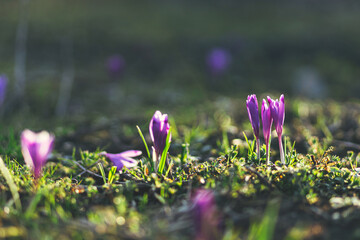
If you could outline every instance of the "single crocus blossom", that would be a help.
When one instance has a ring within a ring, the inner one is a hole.
[[[115,77],[119,77],[122,73],[125,67],[125,59],[120,55],[114,55],[109,57],[106,63],[106,66],[110,76]]]
[[[224,73],[230,65],[231,59],[229,52],[222,48],[214,48],[216,49],[212,49],[206,58],[206,61],[208,68],[212,75],[220,75]]]
[[[8,80],[6,76],[7,75],[0,75],[0,105],[2,105],[4,101],[6,93],[7,86]]]
[[[255,94],[251,94],[253,95],[248,96],[246,103],[249,119],[251,123],[256,140],[257,146],[257,151],[258,157],[260,160],[260,140],[259,136],[260,126],[259,115],[258,106],[258,102]]]
[[[167,114],[163,114],[159,111],[156,111],[151,120],[149,126],[149,130],[152,142],[153,142],[153,152],[155,156],[155,160],[156,164],[157,164],[163,152],[166,145],[166,140],[168,135],[170,134],[169,142],[171,140],[170,125],[168,121],[168,116]]]
[[[282,144],[282,137],[283,127],[285,116],[285,110],[284,95],[282,94],[279,99],[273,100],[272,99],[268,97],[268,100],[270,105],[271,113],[276,131],[277,133],[279,144],[280,158],[282,163],[285,164],[285,160],[284,151]]]
[[[266,162],[268,166],[270,162],[270,138],[271,130],[273,119],[272,120],[271,110],[267,103],[265,99],[263,99],[262,105],[261,114],[263,129],[264,140],[266,145],[266,150],[267,158]]]
[[[194,223],[196,234],[196,240],[206,240],[219,239],[219,233],[218,229],[219,223],[219,216],[216,205],[214,194],[212,191],[204,189],[200,189],[196,191],[196,192],[192,200],[193,206],[194,219]]]
[[[115,154],[114,154],[103,152],[100,154],[105,156],[111,160],[114,166],[116,166],[118,171],[119,171],[125,166],[126,168],[130,168],[135,166],[139,163],[132,157],[136,157],[142,154],[142,152],[137,150],[130,150]]]
[[[42,169],[46,162],[50,153],[52,152],[55,137],[47,131],[43,131],[39,133],[35,133],[27,129],[22,132],[21,136],[21,140],[22,152],[26,165],[31,169],[33,173],[35,178],[40,177]]]

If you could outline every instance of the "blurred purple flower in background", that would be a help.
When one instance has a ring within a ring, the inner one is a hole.
[[[269,108],[265,99],[263,99],[261,113],[262,122],[263,126],[263,130],[264,140],[266,145],[266,149],[267,159],[266,164],[269,165],[270,159],[270,137],[272,124],[273,120],[271,115],[271,111],[270,106]],[[268,100],[270,104],[270,97],[268,97]]]
[[[6,76],[7,75],[0,75],[0,105],[2,105],[5,99],[7,86],[8,80]]]
[[[259,136],[260,126],[259,115],[258,106],[258,102],[255,94],[253,94],[247,97],[246,103],[249,119],[251,123],[256,140],[257,145],[257,149],[258,159],[260,159],[260,140]]]
[[[106,64],[108,72],[111,77],[120,77],[124,70],[125,66],[125,59],[120,55],[113,55],[108,58]]]
[[[155,154],[155,158],[156,162],[159,160],[166,145],[166,141],[168,134],[170,134],[170,138],[169,140],[171,141],[170,125],[168,121],[168,116],[167,114],[163,114],[159,111],[156,111],[151,120],[149,126],[149,130],[152,142],[153,142],[153,151]]]
[[[194,219],[196,234],[196,240],[206,240],[219,239],[219,233],[218,229],[219,225],[219,216],[216,205],[214,194],[211,190],[202,189],[198,189],[192,199],[193,207]]]
[[[129,150],[121,153],[115,154],[114,154],[103,152],[100,154],[105,156],[108,158],[112,161],[113,165],[117,167],[117,171],[119,171],[125,166],[126,168],[130,168],[135,166],[139,163],[135,160],[131,158],[134,157],[136,157],[142,154],[142,152],[137,150]]]
[[[280,96],[280,100],[276,99],[277,100],[272,100],[272,99],[268,97],[268,100],[270,105],[271,113],[275,128],[278,136],[279,142],[279,148],[281,161],[284,165],[285,164],[285,160],[284,151],[282,144],[282,137],[283,127],[285,115],[285,109],[284,96],[283,94]]]
[[[212,75],[216,76],[219,75],[223,74],[228,68],[231,62],[231,57],[230,53],[226,50],[221,48],[215,48],[210,51],[206,58],[206,61],[208,68]]]
[[[42,168],[45,164],[47,160],[48,156],[52,152],[55,137],[47,131],[43,131],[39,133],[35,133],[27,129],[22,132],[21,137],[21,141],[22,153],[26,164],[33,172],[35,178],[37,179],[41,174]]]

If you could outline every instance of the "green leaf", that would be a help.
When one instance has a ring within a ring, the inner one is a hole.
[[[171,127],[169,130],[169,134],[167,136],[166,140],[166,144],[161,156],[160,163],[159,161],[158,173],[161,174],[162,174],[163,171],[165,167],[166,159],[168,150],[170,146]]]
[[[141,130],[139,126],[137,125],[136,125],[138,132],[140,136],[141,137],[147,152],[148,158],[153,172],[154,168],[154,162],[152,160],[148,146]]]
[[[104,184],[106,184],[106,180],[105,173],[104,169],[101,163],[98,163],[98,166],[102,177],[104,182]]]
[[[11,175],[2,158],[0,156],[0,171],[5,179],[10,189],[10,191],[13,197],[17,210],[21,212],[22,207],[17,187]]]
[[[108,179],[108,183],[111,184],[112,184],[113,180],[114,181],[117,168],[116,166],[112,166],[110,172],[109,170]]]

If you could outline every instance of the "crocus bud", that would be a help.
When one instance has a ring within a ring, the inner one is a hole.
[[[266,145],[267,159],[267,164],[269,164],[270,158],[270,137],[272,124],[273,120],[271,115],[271,111],[270,106],[269,108],[265,99],[263,99],[261,113],[263,127],[263,131],[264,139]]]
[[[2,105],[4,101],[6,93],[7,86],[8,80],[6,76],[7,75],[0,75],[0,105]]]
[[[194,213],[194,219],[196,234],[196,240],[212,240],[219,239],[219,233],[218,229],[219,223],[219,215],[217,209],[213,192],[209,190],[202,189],[197,190],[193,199],[192,198]]]
[[[227,69],[230,64],[231,60],[230,54],[225,49],[219,48],[215,48],[209,53],[206,59],[206,62],[210,72],[211,72],[212,75],[220,75],[224,73]]]
[[[125,66],[125,62],[124,58],[120,55],[113,55],[108,58],[106,65],[110,76],[114,77],[118,77],[121,75],[123,71]]]
[[[100,154],[105,156],[111,160],[114,166],[116,166],[118,171],[119,171],[125,166],[126,168],[130,168],[135,166],[139,163],[134,159],[131,157],[136,157],[142,154],[142,152],[137,150],[128,150],[130,151],[121,152],[123,153],[114,154],[103,152]]]
[[[150,134],[153,144],[153,148],[156,156],[155,157],[156,161],[158,161],[158,158],[161,156],[164,149],[166,145],[166,140],[169,133],[170,135],[170,141],[171,139],[170,126],[168,120],[168,116],[167,114],[163,114],[159,111],[156,111],[151,120],[149,126],[149,130]]]
[[[259,139],[259,134],[260,124],[259,117],[258,104],[257,99],[255,94],[248,96],[246,103],[248,114],[253,130],[256,138]]]
[[[268,97],[269,105],[270,105],[271,113],[274,123],[275,127],[278,137],[279,144],[280,158],[282,163],[285,164],[285,158],[284,151],[282,143],[282,136],[284,120],[285,116],[285,110],[284,97],[283,93],[280,97],[280,100],[276,99],[275,101]]]
[[[272,124],[273,120],[272,118],[270,106],[269,108],[265,99],[263,99],[262,106],[261,115],[262,119],[263,129],[264,140],[266,144],[267,145],[268,145],[270,137]]]
[[[282,135],[283,129],[284,120],[285,116],[285,111],[284,96],[283,93],[280,97],[280,100],[276,99],[275,101],[268,97],[268,100],[270,105],[272,118],[273,118],[273,122],[277,133],[277,135]]]
[[[47,131],[43,131],[39,133],[35,133],[29,130],[24,130],[21,135],[21,140],[22,152],[26,165],[31,169],[33,173],[35,178],[40,177],[42,169],[46,162],[48,157],[52,150],[55,137],[51,133],[50,135]]]

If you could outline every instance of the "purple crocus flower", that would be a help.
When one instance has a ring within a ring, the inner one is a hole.
[[[231,56],[230,56],[229,52],[222,48],[216,48],[212,50],[211,50],[207,57],[206,58],[206,62],[209,69],[212,75],[220,75],[224,73],[227,69],[230,64],[231,60]]]
[[[268,100],[270,105],[271,113],[276,131],[278,136],[279,142],[279,148],[281,161],[284,165],[285,163],[285,159],[284,152],[282,144],[282,137],[283,127],[285,115],[285,109],[284,96],[283,93],[280,97],[280,100],[276,99],[277,100],[272,100],[272,99],[268,97]]]
[[[7,86],[8,80],[6,76],[7,75],[0,75],[0,105],[2,105],[4,101],[6,93]]]
[[[280,100],[276,99],[275,101],[270,98],[269,102],[271,102],[270,106],[274,124],[276,131],[278,135],[282,135],[284,121],[285,115],[285,109],[284,96],[283,93],[280,97]]]
[[[163,114],[159,111],[156,111],[151,120],[149,126],[149,130],[152,142],[153,142],[153,151],[155,154],[155,159],[157,163],[166,145],[166,141],[168,134],[170,134],[170,138],[169,140],[171,141],[170,125],[168,121],[168,116],[167,114]]]
[[[270,137],[272,124],[273,120],[272,118],[270,106],[269,108],[265,99],[263,99],[261,111],[261,115],[263,127],[263,131],[264,139],[266,146],[267,161],[266,161],[268,166],[269,165],[270,157]]]
[[[260,160],[260,140],[259,136],[260,126],[259,116],[258,105],[257,99],[255,94],[251,94],[253,95],[248,96],[246,103],[249,119],[251,123],[256,140],[257,146],[257,151],[258,157]]]
[[[134,157],[136,157],[142,154],[142,152],[137,150],[130,150],[116,154],[114,154],[103,152],[100,154],[105,156],[111,160],[114,166],[116,166],[118,171],[119,171],[125,166],[126,168],[130,168],[135,166],[139,163],[135,160],[131,158]]]
[[[217,209],[213,192],[209,190],[204,189],[200,189],[196,191],[195,195],[192,200],[193,204],[194,222],[196,233],[196,240],[206,240],[219,239],[218,224],[219,226],[219,215]]]
[[[123,71],[125,66],[125,62],[124,58],[120,55],[113,55],[108,58],[106,65],[110,76],[115,77],[119,77]]]
[[[21,135],[21,139],[22,153],[26,164],[32,171],[36,180],[41,174],[42,168],[45,164],[47,160],[48,156],[52,152],[55,137],[51,133],[50,135],[47,131],[43,131],[39,133],[35,133],[29,130],[24,130]]]

